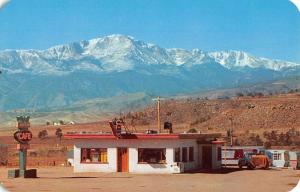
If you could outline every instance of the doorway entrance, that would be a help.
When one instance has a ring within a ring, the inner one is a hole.
[[[203,169],[212,169],[212,146],[202,146],[202,161]]]
[[[128,149],[126,148],[118,148],[117,151],[117,172],[128,172]]]

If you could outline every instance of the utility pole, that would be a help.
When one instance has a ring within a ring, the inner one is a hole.
[[[160,111],[160,103],[161,99],[158,95],[158,97],[152,100],[158,101],[157,102],[157,128],[160,134],[161,132],[161,126]]]
[[[233,145],[233,117],[229,117],[230,122],[231,120],[230,134],[230,142],[232,148]]]
[[[158,95],[157,100],[157,120],[159,133],[161,133],[161,127],[160,112],[160,98]]]

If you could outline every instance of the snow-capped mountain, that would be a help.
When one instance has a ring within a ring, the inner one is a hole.
[[[165,49],[158,46],[140,41],[128,36],[118,35],[112,35],[106,37],[55,46],[45,50],[6,50],[0,51],[0,69],[4,72],[0,77],[0,109],[29,108],[39,108],[63,106],[82,100],[100,97],[109,97],[126,93],[146,92],[152,94],[175,94],[186,92],[233,87],[251,83],[263,82],[293,75],[300,75],[300,64],[257,57],[244,52],[235,51],[206,52],[198,49],[188,50],[174,48],[170,49]]]
[[[155,65],[159,64],[189,67],[209,62],[215,62],[220,64],[228,69],[234,69],[246,67],[255,68],[263,68],[278,71],[285,69],[299,66],[299,64],[282,61],[256,57],[244,52],[238,51],[205,52],[197,49],[190,50],[178,49],[165,49],[155,45],[136,40],[132,37],[119,35],[112,35],[102,38],[98,38],[87,41],[83,41],[69,44],[52,47],[46,50],[6,50],[0,52],[0,65],[4,71],[11,73],[31,72],[37,74],[64,74],[82,70],[104,72],[134,70],[136,67],[139,68],[143,65]]]

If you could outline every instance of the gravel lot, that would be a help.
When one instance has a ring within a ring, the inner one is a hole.
[[[179,191],[186,192],[190,191],[213,192],[253,192],[286,192],[292,189],[296,184],[300,178],[300,171],[290,170],[243,170],[231,169],[216,173],[194,173],[176,174],[168,175],[164,174],[158,175],[150,175],[119,173],[73,173],[72,167],[50,167],[48,168],[38,168],[38,174],[39,178],[33,179],[7,179],[7,168],[0,168],[0,183],[10,191],[20,191],[24,192],[43,191],[69,192],[82,191],[107,191],[112,192],[123,191],[133,191],[154,192],[166,191],[175,192]]]

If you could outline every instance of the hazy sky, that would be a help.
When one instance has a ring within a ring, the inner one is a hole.
[[[0,49],[45,49],[51,46],[76,41],[94,38],[112,34],[123,34],[132,36],[137,39],[156,44],[165,48],[171,48],[175,47],[188,49],[197,48],[207,51],[218,50],[241,50],[249,52],[254,55],[300,62],[300,13],[294,5],[287,0],[80,0],[12,0],[0,10]]]

